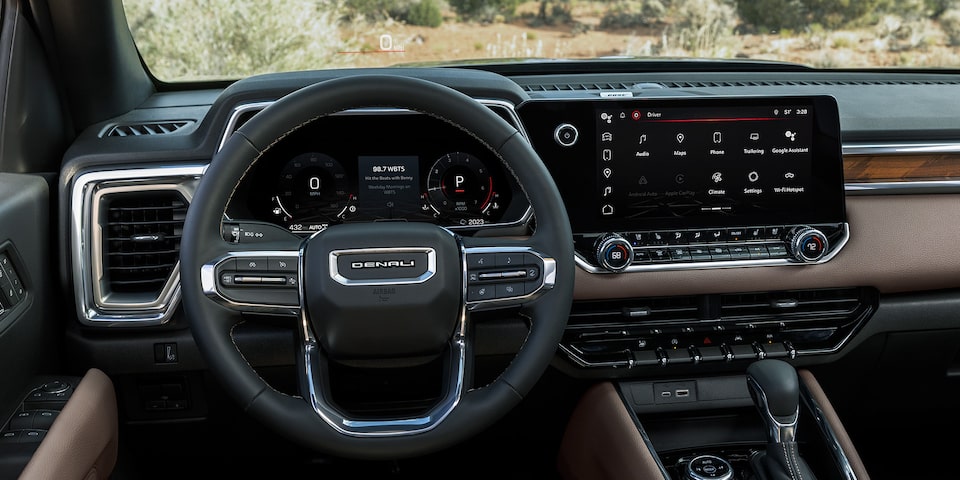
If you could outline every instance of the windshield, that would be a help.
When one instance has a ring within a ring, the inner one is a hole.
[[[653,58],[741,59],[791,62],[817,68],[955,68],[960,66],[960,0],[533,0],[275,0],[123,0],[127,20],[141,54],[150,71],[161,81],[231,80],[262,73],[333,68],[464,62],[480,63],[540,59]]]

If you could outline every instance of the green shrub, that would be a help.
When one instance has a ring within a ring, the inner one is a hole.
[[[413,0],[346,0],[343,5],[345,17],[350,20],[363,19],[367,19],[373,21],[382,21],[392,18],[402,18],[407,15],[411,8]]]
[[[601,20],[600,29],[611,29],[645,27],[653,26],[661,23],[666,13],[666,8],[660,0],[620,0],[608,8]]]
[[[883,0],[802,0],[810,21],[821,24],[829,28],[834,28],[854,22],[868,13],[872,12],[882,5]]]
[[[948,43],[952,46],[960,46],[960,9],[951,9],[942,14],[939,19],[941,28],[942,28],[948,39]]]
[[[232,79],[262,73],[338,66],[345,56],[335,54],[348,46],[340,37],[337,21],[341,13],[331,3],[306,0],[279,0],[268,2],[257,0],[124,0],[125,13],[138,49],[153,74],[165,81]]]
[[[677,20],[672,24],[668,35],[670,44],[680,48],[692,56],[705,56],[714,57],[720,46],[721,42],[732,37],[733,29],[736,24],[736,13],[732,7],[721,0],[689,0],[674,9],[673,14]]]
[[[486,21],[491,21],[498,16],[509,17],[513,16],[516,8],[521,0],[449,0],[450,5],[458,15],[466,19]]]
[[[442,12],[435,0],[423,0],[411,6],[404,19],[409,24],[419,26],[425,26],[435,28],[440,26],[443,22]]]
[[[764,30],[778,31],[784,29],[795,29],[803,27],[807,24],[804,12],[804,7],[800,0],[738,0],[735,6],[741,19],[746,23]]]

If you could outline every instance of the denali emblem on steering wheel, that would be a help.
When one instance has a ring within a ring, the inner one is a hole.
[[[340,284],[350,286],[363,285],[416,284],[425,282],[431,278],[437,270],[435,249],[430,247],[396,247],[392,248],[367,248],[331,251],[328,257],[330,276]]]
[[[351,269],[377,268],[387,268],[410,267],[415,267],[415,260],[390,260],[388,261],[377,261],[355,262],[351,263]]]

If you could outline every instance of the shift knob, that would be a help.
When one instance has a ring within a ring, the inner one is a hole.
[[[794,442],[799,413],[799,381],[796,371],[792,365],[784,361],[772,359],[758,360],[747,367],[747,383],[752,398],[768,428],[768,442],[773,443]]]

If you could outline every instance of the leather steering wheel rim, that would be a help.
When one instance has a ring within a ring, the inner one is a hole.
[[[565,327],[573,297],[574,259],[572,233],[564,205],[552,177],[528,142],[517,130],[476,100],[453,89],[429,81],[393,75],[359,75],[330,80],[302,88],[268,106],[232,135],[207,168],[188,210],[181,243],[180,266],[183,308],[196,342],[210,370],[245,411],[287,437],[307,447],[338,456],[361,459],[397,459],[441,451],[472,436],[490,426],[521,401],[539,379],[553,358]],[[256,372],[233,343],[231,333],[242,315],[211,300],[204,292],[200,269],[230,247],[221,234],[224,212],[238,185],[262,154],[287,135],[315,119],[338,112],[367,107],[407,109],[439,118],[473,135],[499,157],[524,190],[536,216],[536,230],[524,242],[557,260],[554,287],[522,306],[522,314],[528,319],[530,331],[520,351],[500,376],[490,384],[464,392],[451,412],[428,430],[407,435],[368,436],[345,434],[324,421],[303,397],[287,395],[271,388]]]

